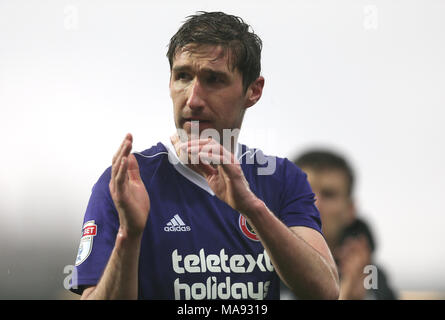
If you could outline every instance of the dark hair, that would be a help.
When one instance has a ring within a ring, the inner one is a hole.
[[[368,242],[371,252],[374,252],[376,245],[375,241],[370,228],[366,222],[360,218],[356,218],[352,223],[344,228],[340,237],[339,245],[341,245],[349,238],[355,238],[361,235],[365,236]]]
[[[242,75],[243,81],[243,87],[245,91],[250,84],[260,76],[261,66],[260,59],[261,61],[262,40],[253,32],[249,31],[250,26],[244,22],[241,18],[233,15],[229,15],[222,12],[208,12],[200,11],[195,15],[188,16],[185,22],[171,39],[169,45],[167,55],[171,69],[173,65],[173,60],[178,50],[189,44],[220,45],[225,49],[229,49],[231,61],[231,66],[233,69],[237,68]]]
[[[301,168],[305,167],[310,168],[317,171],[337,169],[342,171],[346,174],[348,186],[348,190],[347,190],[349,197],[352,193],[354,184],[354,174],[352,169],[348,162],[344,158],[337,154],[331,151],[325,150],[311,150],[304,153],[294,160],[294,163]]]

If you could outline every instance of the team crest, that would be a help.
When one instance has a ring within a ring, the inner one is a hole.
[[[240,214],[239,221],[239,226],[243,234],[250,239],[254,241],[259,241],[259,239],[256,234],[254,230],[248,223],[245,217]]]
[[[85,223],[82,229],[82,235],[75,264],[75,266],[77,266],[84,262],[88,257],[90,254],[92,250],[94,236],[96,236],[97,232],[97,225],[96,225],[94,220],[90,220]]]

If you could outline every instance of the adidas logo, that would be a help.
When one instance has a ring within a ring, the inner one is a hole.
[[[164,228],[164,231],[169,232],[186,232],[191,231],[191,227],[186,225],[177,213],[166,225]]]

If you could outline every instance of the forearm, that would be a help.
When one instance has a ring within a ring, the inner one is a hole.
[[[82,296],[83,299],[103,300],[114,299],[137,299],[138,295],[138,270],[141,241],[141,236],[130,236],[126,233],[120,230],[116,238],[115,246],[112,252],[103,274],[99,282],[92,292],[86,297]]]
[[[269,255],[278,274],[285,284],[301,299],[337,299],[338,295],[338,278],[336,270],[323,256],[303,239],[293,232],[276,217],[267,207],[262,201],[257,201],[252,210],[246,216],[249,223],[255,230],[262,243]]]

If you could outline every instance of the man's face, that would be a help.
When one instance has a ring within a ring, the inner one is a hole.
[[[173,61],[169,87],[174,109],[174,116],[176,128],[185,130],[190,137],[191,130],[191,121],[199,121],[199,131],[211,128],[215,129],[222,139],[223,129],[240,129],[245,110],[256,102],[261,94],[255,96],[257,88],[251,85],[245,93],[243,89],[242,76],[238,69],[233,69],[230,64],[228,51],[219,46],[203,45],[188,45],[178,51]]]
[[[354,207],[351,199],[348,193],[348,181],[345,172],[339,169],[333,169],[315,170],[304,166],[302,169],[307,174],[309,182],[316,197],[316,205],[320,212],[324,234],[328,243],[332,250],[335,246],[341,231],[347,224],[351,223],[354,217]]]

